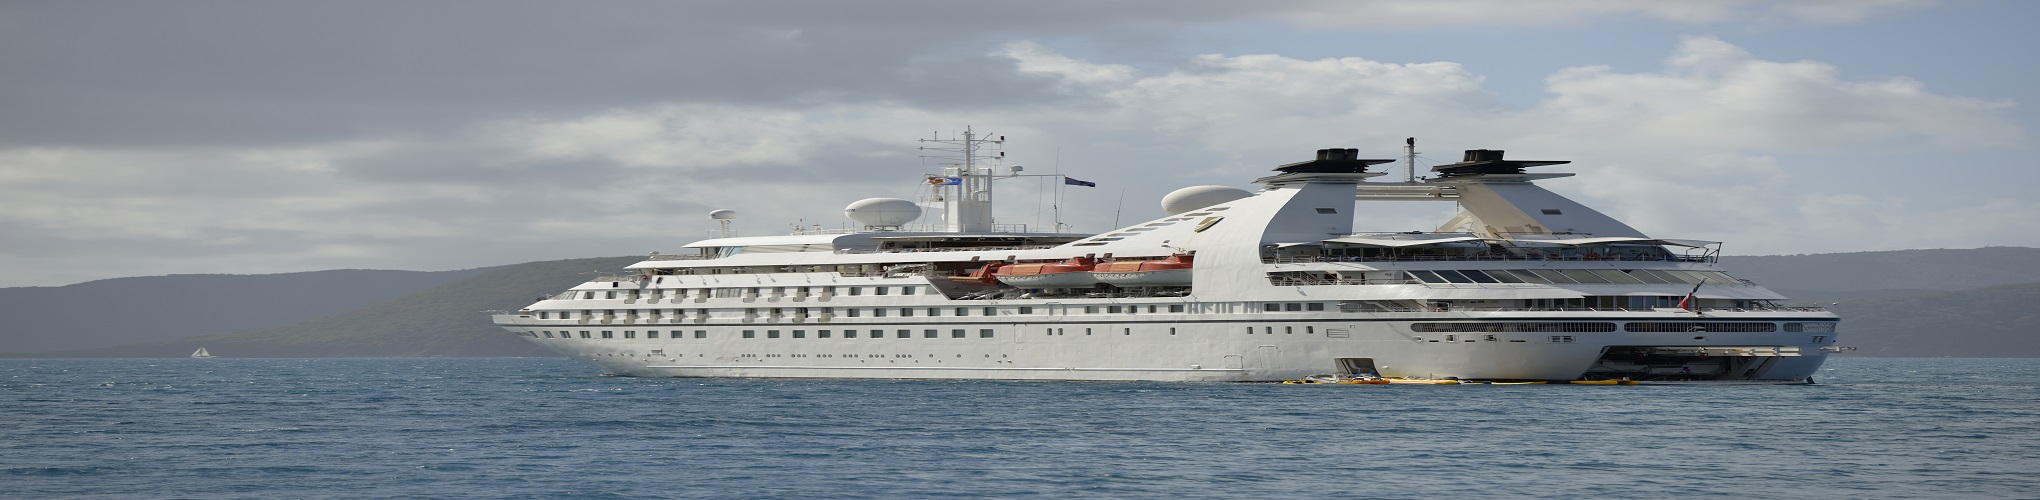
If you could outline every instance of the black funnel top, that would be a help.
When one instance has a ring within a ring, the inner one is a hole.
[[[1466,150],[1462,162],[1432,167],[1432,171],[1441,173],[1440,178],[1464,177],[1491,174],[1525,174],[1524,168],[1549,165],[1566,164],[1571,161],[1539,161],[1503,160],[1504,150]]]
[[[1273,170],[1288,173],[1366,173],[1366,167],[1371,165],[1394,162],[1390,159],[1357,159],[1358,149],[1348,149],[1334,148],[1317,150],[1317,160],[1288,164],[1277,167]]]

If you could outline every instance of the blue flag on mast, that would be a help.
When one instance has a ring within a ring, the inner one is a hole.
[[[1065,176],[1063,180],[1066,185],[1071,185],[1087,187],[1096,187],[1096,183],[1087,181],[1078,180]]]

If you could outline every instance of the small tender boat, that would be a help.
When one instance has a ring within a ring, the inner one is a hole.
[[[1191,284],[1192,255],[1178,254],[1165,259],[1155,260],[1124,260],[1098,264],[1090,273],[1100,282],[1120,286],[1186,286]]]
[[[1284,380],[1283,384],[1325,384],[1348,385],[1374,385],[1389,384],[1389,380],[1373,377],[1347,377],[1335,375],[1311,375],[1300,379]]]
[[[993,274],[998,281],[1007,285],[1022,288],[1062,288],[1089,287],[1100,283],[1091,272],[1096,265],[1095,259],[1088,257],[1075,257],[1062,262],[1056,263],[1015,264],[1001,266]]]
[[[189,356],[195,358],[209,358],[213,357],[206,348],[201,347]]]

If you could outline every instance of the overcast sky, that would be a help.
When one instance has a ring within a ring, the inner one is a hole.
[[[1182,186],[1237,185],[1327,147],[1358,147],[1366,157],[1395,157],[1409,135],[1432,164],[1456,161],[1463,149],[1505,149],[1512,158],[1575,161],[1539,170],[1582,174],[1543,183],[1654,236],[1725,241],[1731,255],[2040,245],[2040,172],[2032,136],[2040,94],[2039,2],[1898,0],[1613,2],[1600,0],[839,2],[143,1],[0,1],[0,286],[52,286],[120,276],[202,273],[250,274],[346,268],[444,270],[552,259],[668,252],[707,235],[710,209],[737,209],[743,235],[783,234],[791,224],[842,226],[841,207],[864,197],[914,197],[926,166],[914,140],[971,128],[1007,137],[1007,163],[1098,183],[1069,190],[1060,218],[1087,233],[1161,216],[1159,197]],[[1037,182],[1001,180],[999,222],[1051,227],[1056,213]],[[1364,206],[1357,227],[1368,230],[1430,230],[1452,213],[1451,204]]]

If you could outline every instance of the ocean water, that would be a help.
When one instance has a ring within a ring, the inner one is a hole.
[[[1273,384],[645,379],[595,376],[593,369],[562,359],[324,359],[0,360],[0,497],[292,498],[437,497],[540,498],[1280,497],[1715,497],[1760,498],[2040,497],[2040,359],[1886,359],[1837,357],[1812,386],[1300,386]]]

